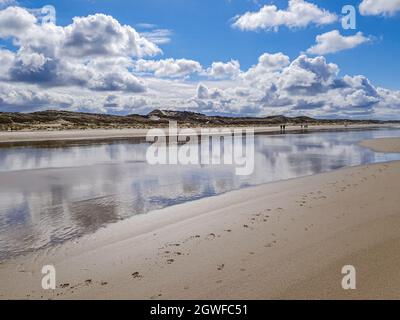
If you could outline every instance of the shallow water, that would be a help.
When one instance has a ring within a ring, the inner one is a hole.
[[[128,139],[112,141],[25,144],[4,146],[0,148],[0,260],[46,247],[93,232],[111,223],[156,209],[245,187],[329,171],[343,167],[396,160],[400,160],[400,154],[389,154],[377,153],[356,145],[360,140],[382,137],[400,137],[400,129],[363,130],[279,135],[256,135],[255,140],[255,170],[251,176],[235,176],[235,167],[227,165],[211,166],[167,166],[163,165],[153,166],[146,163],[145,156],[148,144],[140,139]]]

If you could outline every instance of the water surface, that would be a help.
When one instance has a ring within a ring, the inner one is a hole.
[[[50,246],[92,232],[120,220],[168,206],[250,186],[329,171],[343,167],[396,160],[400,160],[400,154],[377,153],[356,145],[360,140],[382,137],[400,137],[400,129],[371,129],[351,131],[317,132],[302,134],[272,135],[256,135],[255,140],[255,174],[243,177],[235,175],[235,167],[227,165],[211,166],[198,165],[184,166],[150,166],[145,159],[148,144],[140,139],[129,139],[109,141],[10,145],[6,147],[0,147],[0,260]]]

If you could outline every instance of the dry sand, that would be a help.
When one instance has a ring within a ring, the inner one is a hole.
[[[0,266],[0,298],[87,299],[238,299],[310,298],[335,299],[365,298],[369,299],[400,298],[400,202],[399,198],[400,161],[343,169],[333,172],[259,186],[179,205],[132,218],[110,226],[91,235],[47,251],[9,261]],[[58,290],[45,292],[41,288],[41,266],[54,263],[57,271]],[[357,273],[357,290],[346,291],[341,288],[342,267],[349,264],[355,266]],[[400,152],[399,139],[390,139],[391,151]],[[383,140],[367,143],[372,147],[379,147]]]
[[[44,141],[55,141],[78,140],[112,139],[121,138],[145,137],[149,129],[89,129],[87,130],[48,131],[26,131],[4,132],[0,132],[0,143],[13,142]],[[309,126],[308,131],[310,131],[344,129],[351,129],[374,128],[399,126],[395,125],[363,124],[358,125],[349,125],[346,127],[342,125],[323,125]],[[254,128],[256,133],[273,133],[280,132],[280,128],[279,125],[274,127],[258,127]],[[286,132],[301,130],[300,126],[287,126]],[[201,130],[197,128],[196,130]]]

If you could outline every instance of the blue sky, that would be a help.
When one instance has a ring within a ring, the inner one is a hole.
[[[52,5],[56,8],[57,18],[56,25],[64,27],[71,25],[73,17],[85,17],[99,13],[113,17],[121,25],[129,25],[144,37],[156,30],[163,32],[168,40],[155,44],[163,52],[141,57],[129,57],[134,61],[140,58],[156,61],[170,59],[185,59],[198,62],[205,71],[215,62],[228,62],[236,59],[240,64],[240,71],[244,73],[257,64],[259,57],[266,53],[274,54],[280,53],[288,57],[293,62],[315,44],[317,36],[337,30],[343,39],[353,36],[361,31],[364,42],[353,47],[330,53],[316,54],[306,54],[311,60],[317,56],[324,56],[327,64],[332,63],[338,66],[336,77],[364,75],[375,88],[381,87],[389,90],[393,93],[387,101],[396,101],[400,87],[400,65],[397,60],[400,55],[400,45],[398,40],[400,16],[400,4],[387,7],[387,0],[376,0],[382,2],[378,12],[360,15],[359,5],[362,1],[343,1],[311,0],[306,2],[339,17],[338,21],[322,24],[311,22],[305,26],[296,27],[280,26],[278,31],[262,27],[254,30],[245,30],[231,25],[247,12],[256,13],[266,6],[275,5],[278,10],[287,10],[288,0],[265,1],[245,0],[137,0],[133,1],[115,0],[85,0],[33,1],[21,0],[11,5],[27,9],[41,8],[46,5]],[[165,91],[169,80],[173,91],[179,85],[186,87],[193,84],[198,93],[200,84],[205,86],[210,90],[225,90],[230,86],[244,87],[243,83],[229,83],[228,78],[218,82],[205,76],[198,69],[196,74],[187,75],[181,80],[174,76],[152,78],[148,71],[134,72],[130,66],[128,70],[148,84],[150,91],[143,95],[131,93],[131,98],[149,100],[147,96],[157,86]],[[353,5],[357,10],[357,21],[356,30],[343,30],[340,20],[342,7],[349,4]],[[268,114],[286,110],[280,109],[255,111],[255,106],[246,105],[231,107],[228,113],[246,113]],[[0,35],[0,46],[16,53],[21,49],[15,36],[4,36]],[[366,116],[373,113],[368,100],[368,112],[354,111],[354,115]],[[103,100],[115,95],[127,95],[127,90],[123,93],[107,91],[108,97],[103,95]],[[213,114],[212,105],[209,100],[201,109]],[[396,111],[392,110],[372,117],[389,117]],[[188,101],[190,94],[177,98],[171,100]],[[138,113],[151,108],[150,103],[146,102],[146,107],[139,108]],[[278,105],[287,98],[287,91],[284,98],[279,92]],[[214,113],[224,113],[220,102]],[[3,110],[13,110],[11,105],[4,105]],[[280,85],[265,84],[263,90],[270,85],[271,89]],[[292,103],[290,111],[299,110]],[[322,103],[322,98],[309,104]],[[327,116],[335,116],[331,108]],[[172,102],[168,102],[166,107],[173,108]],[[194,108],[192,103],[188,103],[186,108]],[[71,85],[73,91],[79,90],[75,85]],[[27,86],[39,85],[30,81]],[[297,101],[306,101],[297,96]],[[303,110],[317,110],[310,107]],[[352,107],[362,108],[351,103]],[[220,93],[215,91],[215,98]]]
[[[57,10],[57,22],[61,25],[70,24],[73,17],[99,13],[111,15],[124,24],[135,26],[141,23],[155,24],[160,28],[172,30],[171,42],[162,47],[165,57],[194,59],[208,66],[212,61],[238,59],[243,67],[247,68],[254,64],[259,56],[265,52],[283,52],[293,59],[313,44],[316,35],[340,27],[340,21],[333,25],[307,28],[295,31],[283,28],[278,32],[243,32],[230,27],[232,18],[247,11],[255,11],[263,4],[273,3],[282,9],[287,5],[287,1],[259,1],[243,0],[137,0],[133,1],[121,0],[71,0],[45,1],[19,1],[24,6],[34,8],[52,4]],[[357,12],[357,30],[376,38],[373,43],[350,50],[328,55],[329,61],[340,65],[342,71],[351,74],[364,74],[376,84],[392,89],[400,89],[400,64],[397,60],[400,55],[400,14],[394,17],[362,16]],[[358,5],[361,1],[338,0],[333,1],[321,0],[311,1],[332,12],[340,14],[343,6],[350,4]],[[344,35],[354,34],[354,30],[342,30]]]

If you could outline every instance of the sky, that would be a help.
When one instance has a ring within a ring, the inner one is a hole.
[[[30,112],[51,109],[127,115],[134,113],[145,114],[155,109],[184,110],[209,114],[244,116],[263,116],[281,114],[291,116],[304,115],[322,118],[389,119],[400,119],[400,65],[397,61],[400,54],[400,0],[360,0],[356,1],[300,0],[134,0],[56,0],[52,1],[0,0],[0,111]],[[341,12],[345,6],[351,6],[349,11]]]

